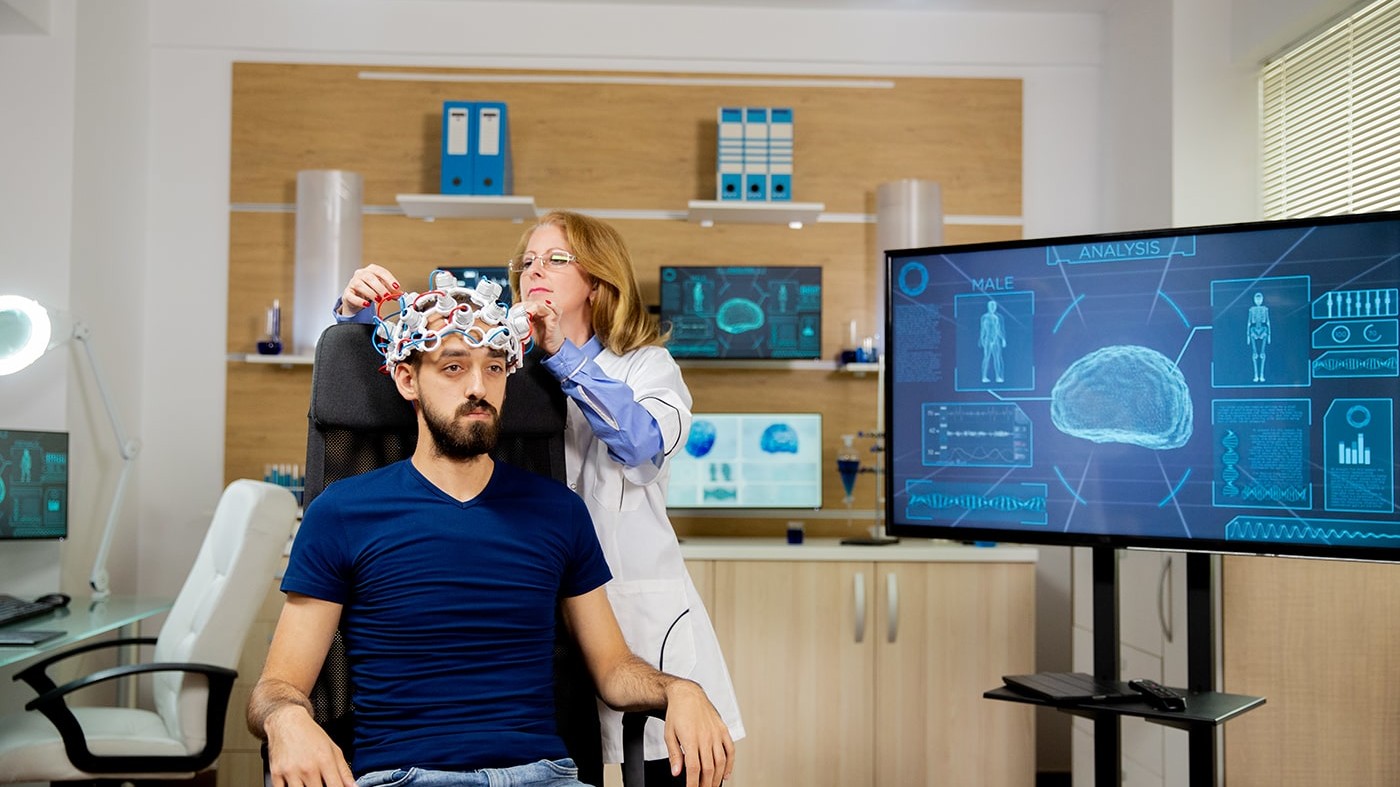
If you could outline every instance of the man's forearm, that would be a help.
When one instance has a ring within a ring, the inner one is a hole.
[[[313,714],[312,705],[307,695],[285,681],[274,679],[261,679],[252,691],[247,712],[247,727],[254,736],[264,740],[268,738],[266,727],[268,719],[278,711],[290,707],[299,707],[305,710],[309,716]]]
[[[668,691],[678,684],[692,682],[659,671],[631,653],[621,660],[598,682],[598,694],[608,706],[619,711],[665,709],[668,703]]]

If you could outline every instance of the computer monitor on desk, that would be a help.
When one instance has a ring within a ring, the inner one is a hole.
[[[62,539],[68,535],[68,468],[69,462],[68,433],[56,432],[0,429],[0,540]]]

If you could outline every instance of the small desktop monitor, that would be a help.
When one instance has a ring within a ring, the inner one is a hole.
[[[660,316],[663,327],[671,330],[668,348],[675,358],[730,359],[815,359],[821,356],[821,268],[816,266],[775,267],[663,266],[660,271]]]
[[[510,304],[512,297],[509,276],[509,269],[505,266],[490,266],[460,267],[442,267],[441,269],[453,274],[461,285],[469,289],[474,289],[480,279],[484,278],[493,281],[501,287],[500,302]]]
[[[1400,513],[1397,509],[1397,400],[1400,390],[1400,212],[889,251],[886,355],[887,493],[889,529],[897,535],[963,539],[1400,561]]]
[[[67,433],[0,429],[0,540],[65,538],[68,531],[68,477],[69,455]]]
[[[685,444],[671,459],[667,506],[673,508],[819,508],[822,503],[822,428],[820,413],[695,413]]]

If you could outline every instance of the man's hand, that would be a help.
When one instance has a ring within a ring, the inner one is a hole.
[[[268,715],[264,722],[268,743],[268,758],[273,787],[355,787],[355,778],[340,749],[302,706],[287,704]]]
[[[727,728],[701,688],[691,680],[673,679],[666,687],[667,706],[665,720],[665,740],[668,750],[672,775],[679,775],[684,767],[687,787],[718,787],[733,771],[734,745]]]
[[[372,263],[356,270],[345,287],[341,297],[340,314],[349,317],[387,297],[397,297],[402,294],[401,287],[392,273],[381,266]]]

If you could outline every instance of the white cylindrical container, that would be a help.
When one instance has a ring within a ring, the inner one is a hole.
[[[877,187],[876,198],[877,282],[875,311],[876,333],[874,343],[877,362],[876,431],[878,442],[882,444],[885,430],[884,394],[886,364],[885,349],[886,300],[889,284],[885,253],[890,250],[919,248],[938,245],[943,242],[943,214],[940,184],[933,181],[914,179],[904,179],[881,184]],[[877,478],[876,521],[871,530],[872,540],[881,541],[886,538],[883,517],[885,502],[883,475],[885,471],[883,449],[875,453]]]
[[[892,249],[909,249],[942,244],[943,232],[943,215],[940,184],[932,181],[913,179],[904,179],[880,184],[876,189],[877,282],[875,312],[876,350],[882,357],[884,352],[885,299],[887,286],[885,252]]]
[[[341,170],[305,170],[297,173],[295,283],[292,329],[292,352],[299,354],[311,354],[322,331],[334,322],[332,308],[355,270],[361,266],[363,181],[358,173]]]

